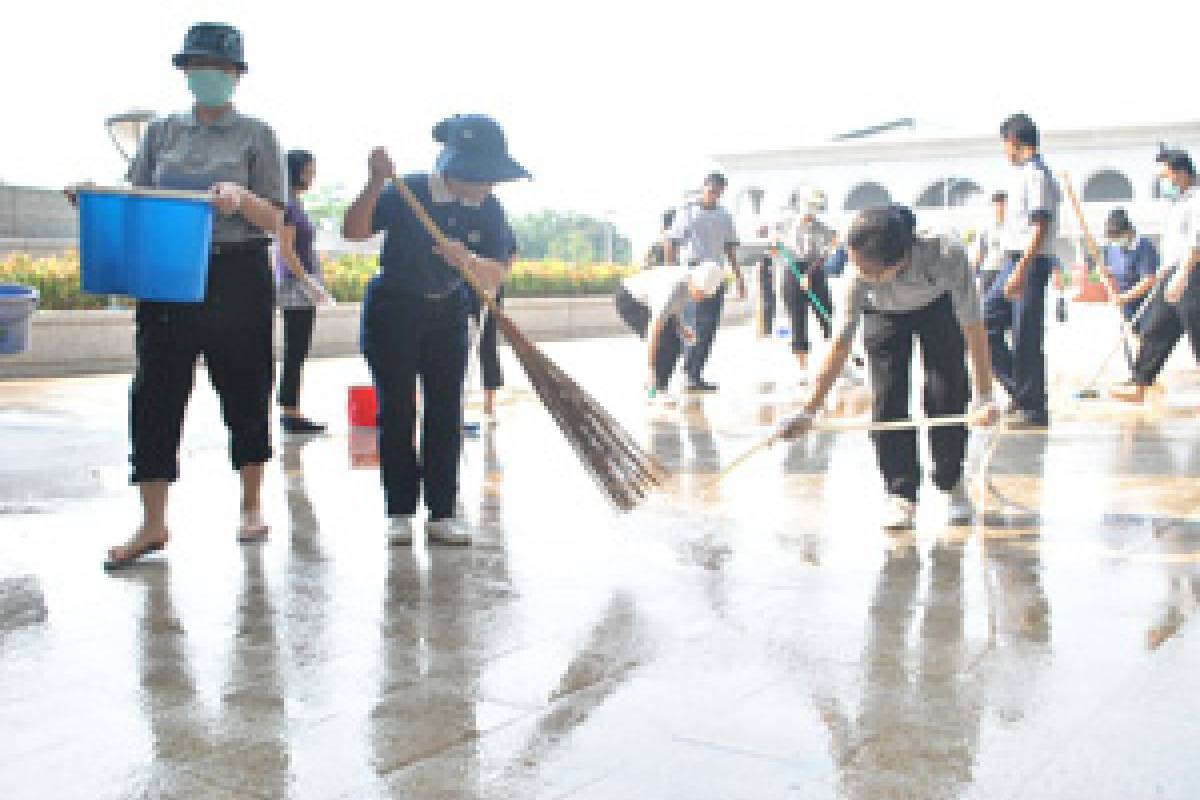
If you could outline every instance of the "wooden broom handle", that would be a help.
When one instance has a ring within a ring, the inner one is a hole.
[[[424,206],[407,185],[403,179],[393,176],[392,181],[393,186],[425,229],[438,245],[447,246],[450,241],[430,216]],[[501,308],[491,292],[487,290],[473,273],[454,264],[450,264],[468,284],[476,294],[487,306],[490,312],[494,314],[501,313]]]
[[[1080,227],[1084,242],[1098,270],[1103,272],[1101,283],[1110,299],[1114,296],[1110,285],[1111,277],[1106,268],[1096,242],[1089,229],[1078,197],[1069,179],[1069,175],[1064,172],[1062,182]]]

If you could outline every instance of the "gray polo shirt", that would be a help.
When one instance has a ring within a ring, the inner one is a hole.
[[[1040,218],[1048,219],[1047,231],[1037,255],[1052,256],[1054,241],[1058,232],[1058,209],[1061,197],[1058,184],[1039,154],[1020,165],[1012,168],[1007,195],[1007,205],[1004,232],[1004,248],[1010,252],[1024,252],[1032,239],[1035,221]]]
[[[724,264],[727,245],[736,245],[738,241],[733,217],[725,208],[719,205],[711,209],[705,209],[699,202],[693,201],[682,207],[676,215],[674,224],[667,237],[683,246],[683,264],[689,264],[713,261]]]
[[[126,176],[130,183],[138,187],[205,191],[218,181],[234,182],[282,209],[286,203],[286,181],[282,155],[274,131],[262,121],[230,110],[211,124],[200,124],[193,112],[177,113],[155,119],[149,126]],[[239,212],[231,215],[215,214],[213,226],[213,242],[228,243],[267,238],[267,234],[247,221]]]
[[[1173,270],[1190,257],[1191,250],[1200,245],[1200,188],[1194,186],[1181,196],[1170,201],[1163,226],[1162,241],[1162,265],[1164,270]]]
[[[853,265],[843,286],[843,295],[840,303],[835,303],[835,330],[838,341],[849,342],[854,336],[863,312],[869,309],[885,312],[907,312],[922,309],[944,294],[949,293],[957,319],[962,326],[982,323],[981,304],[965,250],[958,242],[945,237],[917,238],[913,248],[911,264],[890,282],[872,283],[861,279]]]
[[[832,250],[837,237],[836,231],[816,218],[806,221],[803,215],[795,215],[783,223],[782,243],[794,253],[797,261],[809,264],[823,264]]]

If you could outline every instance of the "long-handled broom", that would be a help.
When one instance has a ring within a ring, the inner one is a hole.
[[[832,328],[833,322],[828,311],[816,296],[810,287],[804,284],[803,275],[799,270],[798,266],[784,247],[780,246],[776,250],[784,260],[797,283],[803,286],[812,306],[825,325]],[[854,365],[860,369],[865,369],[865,361],[862,356],[856,353],[851,353],[851,359]]]
[[[630,510],[648,495],[651,489],[662,485],[666,472],[595,400],[533,344],[507,315],[475,275],[468,270],[452,265],[486,305],[508,342],[537,394],[598,486],[620,510]],[[435,242],[443,246],[448,244],[447,238],[402,179],[393,179],[394,187]]]
[[[1103,360],[1092,379],[1074,394],[1077,399],[1096,399],[1100,397],[1100,392],[1096,385],[1116,352],[1123,345],[1127,352],[1136,352],[1137,340],[1134,327],[1149,304],[1149,298],[1154,292],[1153,287],[1131,321],[1126,321],[1118,308],[1118,318],[1121,324],[1121,338]],[[1081,237],[1097,269],[1103,269],[1103,260],[1095,241],[1088,227],[1081,205],[1067,174],[1063,173],[1061,183],[1064,187],[1080,227]],[[1110,284],[1110,276],[1101,275],[1101,284],[1110,303],[1114,301],[1113,289]]]

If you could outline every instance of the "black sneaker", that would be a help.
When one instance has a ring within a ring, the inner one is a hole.
[[[718,385],[701,379],[690,379],[687,385],[687,391],[692,392],[709,393],[718,391]]]
[[[289,433],[295,433],[314,434],[323,433],[326,429],[325,424],[317,423],[303,416],[296,416],[282,415],[280,424],[282,431]]]

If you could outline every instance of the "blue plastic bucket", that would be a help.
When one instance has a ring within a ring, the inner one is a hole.
[[[79,192],[81,288],[88,293],[128,295],[137,299],[170,302],[200,302],[204,300],[212,233],[213,208],[205,193],[81,188]]]
[[[0,354],[9,355],[22,353],[29,347],[30,331],[33,312],[37,305],[38,293],[36,289],[22,285],[10,284],[0,284]]]

